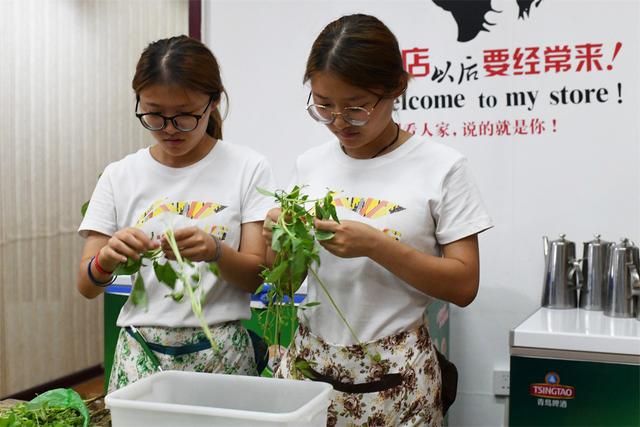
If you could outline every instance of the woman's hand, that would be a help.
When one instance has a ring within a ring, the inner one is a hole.
[[[181,257],[193,261],[211,261],[221,249],[216,246],[223,244],[219,241],[214,240],[213,236],[209,234],[197,227],[193,226],[175,230],[174,235],[177,246],[180,253]],[[172,260],[176,259],[175,255],[166,237],[167,236],[163,236],[161,242],[161,246],[166,258]]]
[[[100,249],[98,262],[106,271],[114,271],[120,263],[125,263],[129,257],[137,261],[140,257],[140,254],[149,250],[155,249],[159,247],[159,243],[151,240],[142,230],[132,227],[128,227],[118,231],[108,239],[107,244]]]
[[[315,219],[315,226],[316,230],[329,231],[335,234],[333,238],[326,240],[319,241],[320,245],[333,254],[343,258],[350,258],[366,256],[370,255],[378,240],[382,237],[386,237],[383,233],[375,228],[361,222],[347,220],[343,220],[339,223],[331,220],[321,220]]]
[[[273,225],[277,222],[279,217],[281,213],[281,208],[273,208],[268,211],[267,215],[263,223],[262,231],[262,235],[268,247],[271,247],[272,239],[272,235]]]

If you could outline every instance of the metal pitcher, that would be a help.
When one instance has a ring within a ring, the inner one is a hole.
[[[565,239],[565,235],[561,234],[559,239],[550,242],[546,236],[543,237],[545,264],[545,270],[541,305],[544,307],[560,309],[567,309],[576,308],[578,304],[577,296],[578,292],[582,285],[582,275],[580,259],[577,259],[575,253],[575,243]]]
[[[633,317],[638,315],[637,311],[638,300],[640,293],[640,277],[638,271],[640,264],[640,252],[638,247],[625,238],[620,243],[612,245],[608,259],[608,268],[607,285],[604,304],[604,314],[613,317]]]
[[[603,303],[607,280],[607,259],[611,243],[600,239],[599,233],[592,241],[583,243],[582,274],[584,279],[584,283],[579,293],[579,307],[586,310],[590,310],[599,311],[603,310]]]

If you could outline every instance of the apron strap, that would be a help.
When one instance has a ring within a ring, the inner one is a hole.
[[[149,349],[162,354],[174,356],[179,356],[197,352],[211,348],[211,344],[207,338],[203,337],[200,341],[180,346],[167,346],[155,343],[145,342]],[[135,331],[132,331],[133,327],[126,327],[127,332],[135,339],[139,342],[137,337],[144,340],[139,332]]]
[[[334,390],[345,393],[359,394],[385,391],[399,385],[403,382],[402,374],[398,373],[384,375],[378,380],[365,383],[347,383],[339,381],[326,375],[320,373],[313,369],[307,361],[300,357],[296,358],[296,364],[301,363],[306,367],[300,371],[305,377],[313,381],[317,381],[329,383],[333,386]]]
[[[124,329],[128,334],[138,342],[146,356],[150,359],[156,370],[163,371],[159,360],[157,357],[149,347],[149,345],[147,342],[137,329],[133,326],[126,326]]]

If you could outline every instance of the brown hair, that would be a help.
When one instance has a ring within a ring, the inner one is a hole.
[[[368,90],[382,90],[382,95],[386,97],[397,97],[406,90],[409,78],[409,74],[404,70],[402,57],[397,39],[385,24],[375,17],[362,14],[355,14],[342,17],[328,24],[315,40],[308,58],[304,79],[305,84],[311,77],[314,72],[327,71],[336,75],[347,83]]]
[[[220,99],[222,93],[228,99],[226,92],[222,84],[219,66],[212,52],[202,43],[195,39],[183,35],[156,41],[148,45],[141,55],[137,65],[135,74],[131,85],[138,96],[145,87],[157,84],[170,84],[206,93],[213,97],[214,102]],[[222,139],[222,117],[218,108],[212,109],[206,131],[212,138]]]

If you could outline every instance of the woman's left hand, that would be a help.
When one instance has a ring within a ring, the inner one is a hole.
[[[326,240],[319,241],[320,245],[333,254],[343,258],[350,258],[366,256],[370,256],[372,250],[375,246],[378,239],[385,234],[375,228],[361,222],[347,220],[343,220],[339,223],[331,220],[321,220],[315,219],[315,228],[318,230],[329,231],[335,234],[333,238]]]
[[[178,229],[174,231],[175,238],[181,257],[193,261],[207,261],[213,259],[216,253],[216,243],[213,237],[196,226]],[[167,239],[164,235],[161,241],[161,246],[166,258],[172,260],[176,259]]]

